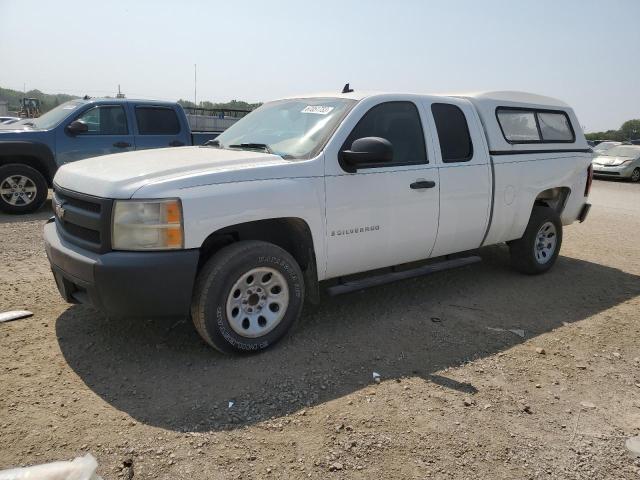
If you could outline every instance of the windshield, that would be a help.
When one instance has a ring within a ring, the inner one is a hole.
[[[37,118],[29,119],[25,119],[20,122],[22,124],[31,125],[35,128],[44,129],[48,129],[53,127],[60,123],[65,118],[75,111],[80,106],[85,102],[76,100],[64,103]]]
[[[640,155],[640,146],[632,146],[617,146],[609,149],[601,154],[602,156],[623,157],[627,157],[631,158],[636,157]]]
[[[275,101],[263,105],[236,123],[216,138],[218,145],[222,148],[259,149],[290,159],[309,159],[322,149],[337,126],[356,102],[355,100],[331,98],[306,98]]]

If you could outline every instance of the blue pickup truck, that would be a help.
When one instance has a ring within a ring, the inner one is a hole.
[[[191,132],[186,115],[179,103],[123,99],[90,99],[86,98],[67,102],[37,118],[24,120],[7,126],[0,126],[0,211],[12,214],[19,214],[32,212],[40,208],[46,200],[54,175],[59,167],[69,162],[102,155],[133,150],[191,145],[200,145],[216,137],[221,132]]]

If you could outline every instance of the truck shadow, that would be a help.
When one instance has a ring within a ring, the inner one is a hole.
[[[201,431],[234,429],[274,417],[278,417],[352,393],[372,383],[372,372],[378,372],[383,380],[416,375],[448,388],[471,394],[476,391],[473,385],[460,383],[438,374],[439,370],[501,351],[570,322],[583,320],[640,294],[640,277],[609,267],[561,256],[552,273],[530,278],[507,269],[507,253],[504,247],[491,247],[481,251],[484,263],[335,298],[324,298],[320,307],[308,308],[296,332],[271,350],[259,355],[224,357],[203,344],[188,321],[108,321],[88,307],[72,306],[58,318],[56,327],[62,352],[69,365],[95,393],[119,410],[125,411],[141,423],[178,431]],[[524,338],[507,330],[524,330]]]
[[[22,223],[32,221],[45,221],[54,215],[53,214],[51,199],[50,196],[45,202],[43,206],[35,212],[30,214],[20,215],[11,215],[0,212],[0,224],[18,223]]]

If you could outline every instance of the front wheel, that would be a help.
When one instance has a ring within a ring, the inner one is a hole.
[[[46,200],[48,192],[47,182],[41,173],[37,170],[27,165],[19,164],[8,164],[0,167],[0,210],[9,214],[22,214],[34,212],[40,208]]]
[[[256,241],[240,241],[223,248],[209,259],[198,274],[191,309],[191,315],[197,331],[207,343],[223,353],[254,352],[265,349],[282,338],[301,316],[304,297],[304,284],[301,270],[294,258],[282,248],[266,242]]]
[[[559,253],[562,242],[562,224],[558,213],[550,207],[535,206],[523,236],[519,239],[509,243],[511,262],[514,268],[523,273],[532,275],[546,272],[553,266]]]
[[[630,177],[630,181],[633,182],[640,182],[640,167],[634,169]]]

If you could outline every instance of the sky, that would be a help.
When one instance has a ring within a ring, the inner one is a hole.
[[[421,93],[466,92],[497,90],[519,90],[557,97],[572,105],[587,132],[618,128],[627,119],[640,118],[640,0],[359,0],[326,0],[128,1],[0,0],[0,86],[20,90],[38,89],[44,92],[96,96],[115,95],[119,84],[128,98],[194,99],[194,64],[197,64],[197,100],[224,101],[235,99],[256,102],[303,93],[338,90],[348,81],[353,89]]]

